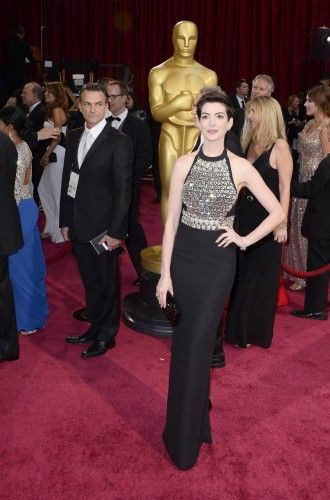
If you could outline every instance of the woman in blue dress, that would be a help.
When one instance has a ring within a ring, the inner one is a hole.
[[[17,326],[17,330],[23,334],[31,334],[36,333],[37,329],[44,327],[48,314],[48,308],[45,283],[46,269],[44,257],[37,223],[39,214],[37,206],[33,198],[33,192],[31,179],[32,175],[32,153],[23,138],[26,131],[26,114],[16,106],[7,106],[0,111],[0,130],[9,136],[15,145],[18,153],[17,171],[15,185],[15,197],[20,216],[24,243],[23,247],[9,258],[9,272],[13,288]]]

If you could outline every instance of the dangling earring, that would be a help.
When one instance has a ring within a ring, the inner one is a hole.
[[[8,133],[9,138],[13,141],[12,135],[10,131]]]

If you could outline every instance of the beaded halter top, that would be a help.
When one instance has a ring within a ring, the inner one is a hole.
[[[225,149],[221,155],[216,157],[209,157],[205,156],[201,148],[196,156],[185,181],[182,192],[183,207],[181,221],[185,224],[196,229],[207,230],[217,230],[223,225],[233,228],[233,226],[238,194],[235,186],[233,180],[230,163]]]

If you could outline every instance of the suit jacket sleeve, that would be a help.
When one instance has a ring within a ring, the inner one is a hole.
[[[116,146],[113,157],[113,198],[108,236],[118,239],[125,239],[127,235],[128,221],[128,215],[131,198],[132,180],[134,153],[131,139],[127,136],[122,134]]]
[[[61,188],[60,208],[59,227],[68,227],[72,225],[72,221],[73,199],[67,195],[68,186],[73,163],[73,153],[76,142],[78,140],[77,136],[76,131],[68,132],[67,138],[67,142],[64,163]]]
[[[330,173],[330,155],[328,155],[321,163],[310,180],[305,182],[300,182],[296,179],[292,179],[291,187],[291,191],[294,196],[299,197],[307,198],[311,198],[317,193],[323,189],[328,185],[327,189],[329,189]]]

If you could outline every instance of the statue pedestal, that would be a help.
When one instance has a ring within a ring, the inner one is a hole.
[[[128,294],[123,301],[123,318],[125,325],[137,332],[157,337],[172,337],[172,327],[160,307],[155,295],[156,286],[159,279],[161,259],[161,246],[156,246],[147,248],[141,252],[141,265],[144,270],[141,274],[140,279],[140,291]]]

